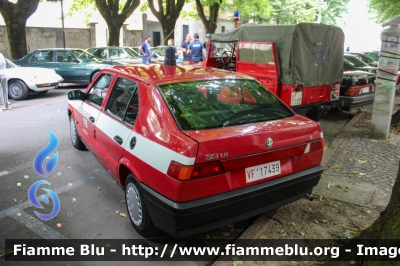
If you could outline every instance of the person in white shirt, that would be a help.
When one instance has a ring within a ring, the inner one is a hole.
[[[0,105],[4,105],[4,107],[0,107],[0,111],[4,110],[8,110],[11,109],[10,103],[8,100],[8,86],[7,77],[4,70],[6,69],[6,61],[3,55],[3,54],[0,53],[0,77],[1,81],[0,96]]]

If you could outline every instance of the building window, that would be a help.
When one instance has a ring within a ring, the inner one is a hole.
[[[221,29],[221,33],[225,32],[225,26],[222,26]]]
[[[182,41],[184,42],[186,38],[186,36],[189,32],[189,26],[187,25],[183,25],[182,31],[183,35],[181,36],[183,36],[183,40]]]

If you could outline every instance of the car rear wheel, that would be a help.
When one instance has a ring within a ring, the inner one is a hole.
[[[47,93],[49,91],[47,90],[43,91],[37,92],[38,95],[42,95]]]
[[[12,80],[8,82],[9,98],[16,100],[23,100],[27,98],[29,94],[29,92],[28,88],[24,82],[20,80]]]
[[[133,175],[134,174],[129,174],[126,181],[125,190],[125,196],[127,209],[130,220],[133,226],[138,233],[143,236],[147,236],[152,234],[156,232],[157,230],[152,223],[143,195],[137,182]]]
[[[70,131],[71,139],[73,147],[74,147],[79,150],[85,150],[86,148],[85,144],[83,143],[78,134],[76,128],[75,120],[73,116],[71,114],[70,119]]]

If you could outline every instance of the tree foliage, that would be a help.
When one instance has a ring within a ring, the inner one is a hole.
[[[163,33],[164,44],[167,44],[167,40],[170,36],[174,36],[173,31],[175,30],[175,26],[176,22],[179,17],[185,2],[185,0],[157,0],[158,7],[158,11],[154,4],[154,0],[148,0],[148,5],[153,15],[157,18],[161,25]],[[157,45],[159,44],[154,44]]]
[[[140,4],[140,0],[78,0],[74,0],[74,4],[71,8],[72,11],[78,11],[90,7],[94,4],[97,9],[106,22],[108,29],[108,46],[119,46],[120,30],[123,24],[126,20],[135,10]]]
[[[371,11],[376,17],[378,21],[378,22],[382,23],[399,15],[400,15],[400,0],[369,0],[369,7]]]
[[[228,1],[224,6],[224,11],[227,12],[232,13],[232,17],[234,12],[235,11],[239,11],[240,15],[240,19],[244,24],[250,21],[254,23],[265,23],[269,22],[269,20],[272,10],[271,1],[259,0],[250,0],[246,1],[238,0]]]
[[[11,2],[7,0],[0,0],[0,12],[4,19],[6,26],[11,56],[12,59],[17,59],[21,58],[27,54],[26,34],[25,29],[27,19],[36,11],[40,0],[19,0]]]
[[[223,0],[195,0],[198,14],[202,22],[207,33],[214,33],[217,28],[218,17],[220,8],[223,2]],[[207,19],[205,11],[205,6],[208,10],[208,19]]]

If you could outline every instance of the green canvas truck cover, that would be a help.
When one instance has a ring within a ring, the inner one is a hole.
[[[239,41],[248,42],[274,42],[277,48],[278,52],[282,83],[289,84],[301,84],[304,86],[311,86],[333,84],[341,81],[343,73],[344,34],[341,28],[328,25],[312,23],[302,23],[295,25],[276,25],[254,24],[246,24],[233,30],[212,35],[212,42],[235,43]]]

